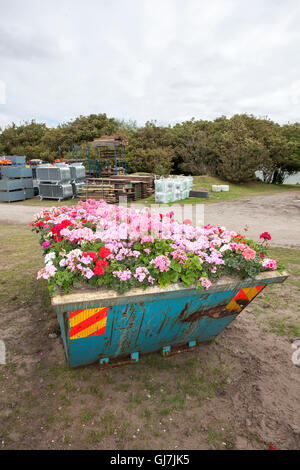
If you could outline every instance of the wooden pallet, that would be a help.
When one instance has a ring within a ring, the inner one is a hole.
[[[83,187],[82,192],[81,199],[103,199],[108,202],[119,203],[119,196],[127,197],[127,201],[134,201],[148,197],[154,193],[154,176],[150,175],[128,175],[124,176],[118,175],[114,175],[110,177],[102,178],[96,177],[89,175],[86,180],[86,185]]]

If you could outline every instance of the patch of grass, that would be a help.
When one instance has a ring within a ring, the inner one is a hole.
[[[126,392],[130,389],[131,385],[132,384],[126,383],[122,383],[118,384],[115,388],[116,391],[122,392]]]
[[[276,247],[278,248],[271,248],[270,247],[269,252],[273,258],[278,259],[283,265],[287,266],[292,265],[290,266],[295,267],[295,275],[300,275],[300,251],[299,249],[295,249]]]
[[[80,418],[81,422],[85,424],[89,422],[92,418],[93,419],[96,413],[93,411],[87,411],[83,413],[81,413]]]
[[[118,436],[120,439],[124,439],[128,438],[129,432],[129,424],[127,422],[123,422],[123,423],[119,425],[116,429],[116,432]]]
[[[207,443],[212,445],[216,450],[230,450],[234,449],[235,436],[232,430],[228,428],[222,420],[212,425],[209,426],[207,432]]]
[[[175,367],[173,362],[168,360],[169,359],[168,357],[164,357],[159,353],[154,353],[152,354],[147,354],[141,357],[141,362],[147,366],[152,367],[157,370],[167,370],[174,369],[174,366]]]
[[[102,435],[100,431],[96,430],[90,430],[89,433],[88,442],[94,443],[95,444],[100,442],[102,438]]]
[[[257,434],[253,433],[255,434],[249,434],[249,436],[248,436],[250,440],[253,440],[261,444],[264,444],[264,440]]]
[[[268,327],[268,331],[275,334],[279,336],[288,336],[292,338],[296,338],[300,336],[300,328],[296,325],[289,323],[290,316],[278,319],[274,318],[268,318],[265,322]]]
[[[44,265],[42,253],[37,235],[32,232],[29,227],[20,225],[8,224],[0,224],[0,237],[1,241],[0,248],[0,264],[1,268],[0,273],[1,282],[0,297],[0,303],[16,305],[24,307],[30,306],[38,299],[41,304],[41,309],[50,313],[50,300],[46,282],[37,281],[36,276],[38,270]]]
[[[72,404],[72,400],[65,394],[61,394],[60,393],[59,398],[61,401],[61,405],[64,406],[70,406]]]
[[[152,415],[151,411],[147,408],[145,408],[145,410],[144,408],[140,414],[140,418],[144,419],[145,418],[146,420],[150,420],[150,419]]]
[[[299,298],[300,276],[300,250],[284,248],[271,248],[269,251],[271,257],[276,259],[285,266],[289,276],[285,282],[281,284],[273,284],[267,287],[258,297],[253,304],[254,313],[257,317],[262,318],[260,323],[266,332],[270,332],[279,336],[285,336],[289,338],[296,338],[300,336],[300,303]]]
[[[98,387],[94,385],[90,385],[87,389],[87,392],[92,394],[95,395],[101,399],[105,398],[104,397],[104,392],[98,388]]]
[[[109,436],[113,434],[114,433],[115,425],[115,417],[112,413],[108,412],[106,412],[104,416],[100,419],[102,426],[103,424],[104,430],[102,433],[103,436]]]
[[[48,424],[52,424],[56,422],[56,418],[57,419],[55,415],[49,415],[46,419],[46,421]]]
[[[141,391],[137,391],[133,392],[130,392],[128,396],[129,402],[131,406],[132,407],[142,404],[145,399],[145,398]]]
[[[54,363],[50,366],[49,371],[49,375],[50,375],[56,378],[63,376],[69,371],[68,366],[65,364]]]
[[[61,201],[56,200],[52,199],[46,199],[40,200],[40,196],[35,196],[34,198],[28,199],[24,201],[16,201],[12,204],[17,205],[35,206],[40,207],[52,207],[69,206],[76,205],[79,201],[78,197],[73,199],[68,199]],[[5,204],[8,206],[7,202],[0,201],[0,204]]]

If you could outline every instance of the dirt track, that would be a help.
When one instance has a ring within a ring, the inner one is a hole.
[[[272,245],[276,246],[293,247],[300,248],[300,191],[287,192],[269,195],[263,195],[217,203],[204,204],[204,222],[212,224],[224,226],[231,230],[242,230],[248,223],[249,229],[246,235],[252,238],[257,239],[260,233],[267,230],[272,236]],[[0,221],[7,220],[11,222],[23,224],[31,221],[34,214],[40,210],[40,206],[5,204],[0,204]],[[171,207],[167,207],[164,211],[169,211]]]
[[[287,193],[259,196],[227,202],[205,205],[205,223],[209,223],[219,225],[225,225],[228,229],[235,230],[242,230],[248,223],[249,229],[246,235],[256,239],[261,232],[268,231],[272,236],[272,245],[296,248],[300,248],[300,191]]]

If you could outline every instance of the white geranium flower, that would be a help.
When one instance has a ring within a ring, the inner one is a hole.
[[[55,252],[52,252],[48,253],[45,257],[44,262],[45,260],[45,264],[49,263],[47,262],[51,262],[51,264],[53,264],[52,261],[56,256]]]
[[[223,252],[227,250],[232,250],[229,244],[225,244],[220,248],[220,252]]]

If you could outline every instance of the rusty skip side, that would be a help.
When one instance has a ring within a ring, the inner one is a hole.
[[[241,283],[232,282],[205,291],[188,288],[165,289],[165,295],[163,289],[147,290],[147,295],[136,292],[132,295],[116,296],[111,299],[107,298],[107,294],[94,294],[94,301],[89,296],[77,297],[77,301],[72,304],[70,295],[64,305],[61,298],[56,305],[67,359],[71,368],[98,362],[102,368],[138,361],[139,355],[162,350],[167,354],[177,351],[191,350],[197,343],[208,341],[218,336],[255,297],[269,284],[276,282],[283,282],[287,276],[276,273],[262,273],[270,275],[269,279],[265,274],[262,279],[246,280]]]

